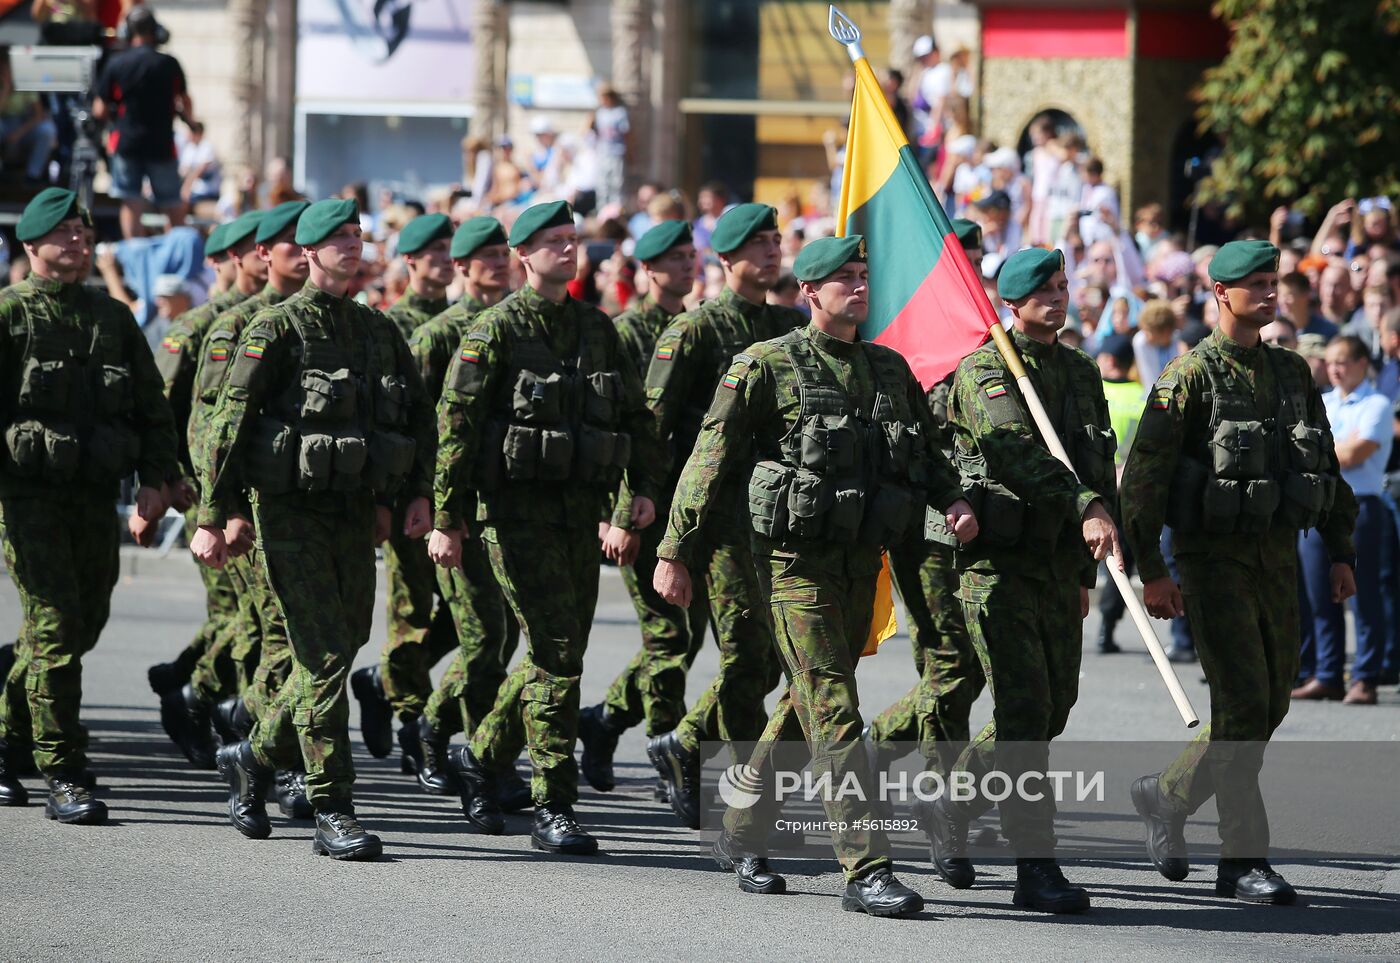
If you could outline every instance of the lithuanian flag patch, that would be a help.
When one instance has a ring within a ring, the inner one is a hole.
[[[1170,392],[1162,391],[1155,393],[1152,399],[1151,404],[1151,409],[1164,411],[1170,409],[1171,397]]]
[[[726,374],[722,380],[721,385],[726,388],[733,390],[737,390],[741,380],[736,374]]]
[[[181,343],[178,338],[167,336],[162,340],[161,345],[163,349],[170,353],[179,353],[181,349]]]
[[[229,354],[229,348],[225,345],[219,345],[211,348],[209,354],[209,360],[213,362],[224,362],[228,360]]]
[[[998,384],[987,388],[986,393],[987,399],[995,399],[1004,396],[1007,392],[1007,388],[1005,384]]]
[[[255,342],[247,345],[244,350],[244,357],[254,360],[261,360],[265,350],[265,344]]]
[[[672,346],[668,346],[658,347],[655,356],[657,360],[666,361],[672,360],[674,355],[674,350]]]
[[[462,361],[468,363],[475,364],[479,363],[480,357],[480,350],[474,347],[463,347],[458,358]]]

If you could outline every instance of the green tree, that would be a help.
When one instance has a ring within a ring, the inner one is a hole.
[[[1201,185],[1202,200],[1222,202],[1235,217],[1259,217],[1283,202],[1316,216],[1340,198],[1384,195],[1400,198],[1400,0],[1217,0],[1213,11],[1232,31],[1231,47],[1223,62],[1207,71],[1195,93],[1200,128],[1219,136],[1224,150]]]

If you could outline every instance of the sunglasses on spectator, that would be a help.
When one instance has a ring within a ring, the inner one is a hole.
[[[1388,212],[1392,209],[1390,198],[1383,196],[1362,199],[1358,205],[1358,210],[1361,215],[1365,215],[1374,210],[1380,210]]]

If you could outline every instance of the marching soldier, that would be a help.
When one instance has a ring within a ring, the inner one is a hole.
[[[1266,744],[1287,713],[1299,662],[1299,625],[1296,593],[1296,532],[1316,527],[1330,553],[1332,597],[1340,603],[1355,593],[1353,534],[1358,504],[1340,472],[1323,403],[1306,362],[1294,352],[1261,341],[1259,330],[1276,318],[1279,250],[1267,241],[1239,241],[1221,246],[1208,267],[1220,320],[1214,332],[1185,355],[1172,361],[1153,386],[1125,467],[1122,495],[1125,530],[1137,560],[1148,611],[1158,618],[1187,616],[1211,696],[1211,721],[1165,771],[1139,779],[1132,788],[1133,803],[1147,823],[1148,851],[1155,866],[1168,880],[1181,881],[1190,872],[1183,834],[1185,819],[1214,795],[1218,810],[1221,853],[1216,884],[1217,895],[1266,904],[1292,904],[1297,893],[1268,862],[1269,824],[1258,783]],[[1171,525],[1180,585],[1171,578],[1158,544],[1163,525]]]

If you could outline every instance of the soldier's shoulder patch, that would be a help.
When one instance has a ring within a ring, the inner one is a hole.
[[[743,388],[753,367],[757,363],[755,358],[747,354],[741,354],[735,356],[726,372],[719,381],[708,413],[710,417],[720,421],[729,420],[738,409],[743,400]]]

